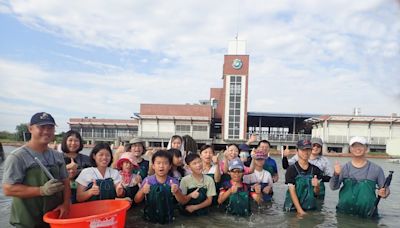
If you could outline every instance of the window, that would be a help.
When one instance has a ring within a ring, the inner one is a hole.
[[[228,129],[228,138],[237,139],[239,138],[240,132],[240,127],[241,101],[241,93],[242,83],[241,76],[232,76],[230,77],[229,86],[229,101],[227,101],[229,104],[229,108]]]
[[[208,127],[207,129],[207,126],[195,125],[194,125],[193,127],[193,131],[207,131]]]
[[[190,125],[176,125],[176,131],[185,132],[190,132]]]

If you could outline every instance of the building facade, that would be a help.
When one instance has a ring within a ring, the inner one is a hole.
[[[348,115],[325,115],[309,120],[313,123],[312,134],[313,137],[319,137],[323,139],[325,143],[323,150],[324,152],[331,151],[348,153],[349,149],[348,143],[351,137],[356,136],[361,136],[366,137],[372,151],[385,151],[388,140],[400,138],[400,117],[392,116],[370,116]]]

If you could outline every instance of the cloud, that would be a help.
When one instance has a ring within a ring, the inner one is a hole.
[[[209,87],[221,87],[222,63],[228,40],[233,39],[238,31],[240,39],[246,39],[250,56],[249,111],[337,113],[351,113],[353,107],[361,107],[364,114],[387,114],[400,111],[399,97],[400,91],[400,46],[400,23],[399,19],[400,9],[395,2],[379,0],[355,1],[336,0],[330,1],[307,0],[301,1],[278,1],[267,4],[263,1],[218,1],[214,2],[194,1],[119,1],[111,4],[107,1],[83,1],[55,2],[42,0],[14,1],[0,5],[0,12],[12,12],[12,16],[33,30],[51,34],[56,40],[72,49],[90,49],[96,56],[96,49],[108,50],[121,59],[111,62],[61,51],[56,54],[66,61],[72,61],[93,69],[93,72],[67,68],[51,69],[44,67],[51,64],[52,59],[43,59],[44,64],[23,62],[4,58],[0,59],[0,68],[2,80],[0,88],[5,90],[0,100],[6,109],[14,105],[19,113],[26,107],[36,107],[27,109],[25,116],[30,116],[33,110],[42,108],[53,109],[65,120],[73,116],[93,116],[113,118],[126,118],[138,110],[140,103],[193,103],[209,97]]]

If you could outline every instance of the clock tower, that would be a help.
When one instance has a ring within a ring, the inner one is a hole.
[[[222,116],[222,122],[223,130],[222,128],[223,139],[228,140],[242,140],[246,139],[247,127],[247,113],[248,91],[249,55],[246,55],[246,41],[238,40],[234,40],[229,43],[228,54],[224,56],[223,73],[224,106]]]

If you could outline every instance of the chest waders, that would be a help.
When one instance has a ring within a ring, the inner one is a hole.
[[[173,222],[174,210],[174,205],[173,201],[174,197],[171,192],[171,187],[167,184],[155,184],[150,186],[150,191],[146,197],[144,211],[144,215],[145,219],[149,221],[154,223],[167,224]]]
[[[125,197],[128,197],[132,199],[132,203],[134,204],[134,200],[133,200],[135,196],[139,189],[139,186],[137,185],[130,187],[124,187],[125,195]]]
[[[370,210],[374,207],[374,203],[376,198],[375,189],[376,185],[376,181],[367,180],[370,163],[369,163],[366,176],[364,180],[357,180],[349,178],[344,178],[343,182],[343,186],[340,190],[339,195],[339,201],[337,207],[336,207],[338,212],[348,214],[357,215],[363,217],[367,217]],[[377,213],[373,215],[373,216],[377,216]]]
[[[48,227],[50,226],[41,219],[45,213],[54,209],[58,206],[63,203],[63,193],[62,191],[50,196],[40,196],[29,198],[23,198],[13,197],[11,209],[11,214],[10,223],[17,227]],[[36,186],[38,187],[44,185],[49,179],[39,167],[33,167],[26,170],[26,175],[22,184],[30,186]],[[52,165],[54,166],[47,167],[51,174],[56,178],[60,178],[60,168],[56,165]]]
[[[324,200],[325,196],[325,192],[326,188],[325,187],[325,183],[321,181],[319,181],[320,187],[320,191],[318,196],[317,199]]]
[[[298,169],[296,165],[294,165],[298,174],[295,179],[295,189],[301,208],[306,211],[307,210],[315,210],[316,208],[316,198],[314,195],[314,188],[311,183],[311,181],[313,177],[313,169],[311,166],[311,172],[308,174],[302,174]],[[294,205],[288,188],[286,195],[284,205],[284,210],[287,211],[296,211],[296,209]]]
[[[218,205],[218,198],[220,186],[222,186],[219,184],[223,182],[219,181],[221,182],[215,182],[214,178],[214,174],[206,174],[206,175],[211,177],[212,178],[215,185],[216,193],[216,194],[217,195],[213,196],[212,201],[212,205]]]
[[[247,190],[247,186],[244,185],[240,188],[239,188],[237,192],[230,195],[228,199],[228,201],[225,208],[228,213],[233,215],[244,216],[250,216],[251,214],[251,207],[250,203],[251,203],[249,195],[250,195],[248,191]],[[223,188],[227,190],[232,186],[227,186]]]
[[[189,215],[187,216],[194,215],[207,215],[209,211],[209,208],[207,207],[197,210],[191,213],[187,211],[186,211],[185,207],[189,205],[195,205],[199,204],[203,202],[207,199],[207,189],[203,187],[202,187],[198,189],[199,195],[199,197],[195,199],[194,198],[190,199],[188,203],[185,205],[180,205],[179,210],[180,208],[180,212],[184,215]],[[192,189],[188,189],[187,194],[189,194],[196,190],[198,188],[190,188]]]
[[[272,194],[265,194],[263,191],[262,194],[263,202],[270,202],[272,199],[273,192],[270,193]],[[268,186],[268,183],[262,183],[260,184],[261,186],[261,190],[262,192],[264,188]]]
[[[113,180],[112,178],[108,178],[104,179],[98,179],[96,180],[96,184],[98,185],[100,190],[100,194],[91,196],[87,201],[102,200],[111,199],[115,199],[116,197],[116,192]],[[92,182],[88,184],[86,191],[92,188],[93,182]]]
[[[266,161],[263,166],[263,169],[269,172],[271,175],[272,176],[275,174],[273,166],[272,166],[268,164],[267,163]]]

